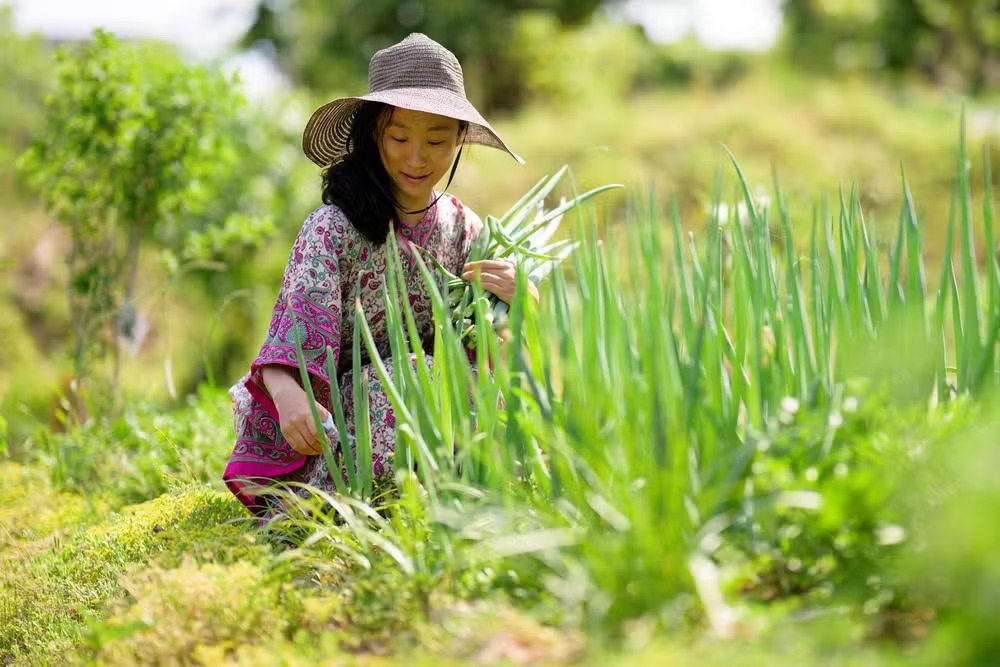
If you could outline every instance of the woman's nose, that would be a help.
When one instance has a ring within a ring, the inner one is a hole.
[[[407,153],[407,160],[411,165],[418,166],[423,165],[426,161],[423,149],[420,145],[416,144],[409,148],[411,149]]]

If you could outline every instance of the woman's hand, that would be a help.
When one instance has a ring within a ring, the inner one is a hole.
[[[322,454],[321,440],[311,411],[307,394],[286,369],[281,367],[268,366],[263,369],[263,378],[277,409],[280,428],[284,437],[293,450],[304,455],[317,455]],[[318,401],[316,405],[321,420],[325,420],[329,413]]]
[[[300,397],[285,396],[281,398],[275,397],[275,404],[279,414],[279,422],[282,434],[291,447],[298,453],[306,455],[322,455],[322,445],[305,391],[301,391]],[[321,421],[325,421],[329,412],[316,402]]]
[[[502,301],[509,305],[513,300],[516,290],[516,268],[512,262],[505,260],[484,260],[465,264],[463,268],[461,278],[468,281],[473,281],[477,273],[481,278],[482,287],[495,295]],[[539,298],[537,287],[528,280],[527,286],[529,293],[537,304]]]

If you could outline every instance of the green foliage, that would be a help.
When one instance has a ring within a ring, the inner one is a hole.
[[[948,476],[928,470],[932,457],[949,449],[956,438],[975,421],[964,400],[928,414],[924,406],[914,405],[885,409],[893,401],[879,397],[879,392],[858,388],[860,396],[841,396],[826,410],[815,410],[789,401],[763,433],[753,437],[754,455],[742,502],[744,516],[730,529],[731,546],[741,549],[749,567],[734,579],[750,597],[768,601],[783,598],[799,598],[814,606],[851,602],[871,619],[909,609],[913,590],[898,573],[900,559],[908,552],[931,501],[914,493],[916,485],[925,491],[943,482]]]
[[[638,73],[637,83],[641,87],[653,89],[665,85],[696,87],[723,88],[735,83],[766,62],[766,58],[745,51],[710,49],[695,39],[689,37],[658,46]]]
[[[71,239],[69,266],[71,316],[75,337],[75,375],[81,382],[93,361],[112,349],[117,359],[117,339],[139,339],[135,294],[141,244],[157,236],[183,236],[192,218],[211,210],[222,188],[240,168],[241,140],[237,111],[243,102],[231,80],[182,63],[178,57],[149,47],[122,46],[111,34],[97,31],[93,42],[78,49],[58,52],[58,85],[47,101],[48,129],[22,158],[22,166],[51,212],[69,228]],[[117,360],[111,385],[117,383]],[[259,238],[260,228],[249,230]],[[240,230],[235,222],[227,230]]]
[[[913,518],[913,548],[905,554],[899,578],[938,611],[940,630],[930,640],[928,649],[929,663],[946,661],[954,664],[985,665],[994,661],[1000,648],[997,634],[988,630],[997,613],[1000,590],[1000,568],[995,557],[1000,544],[997,532],[990,527],[1000,509],[1000,487],[992,473],[998,463],[996,436],[998,424],[996,400],[970,407],[977,419],[957,431],[947,446],[929,450],[928,467],[938,471],[937,475],[923,475],[901,493],[904,498],[922,511]]]
[[[994,55],[1000,45],[1000,22],[996,0],[881,0],[877,3],[840,0],[783,0],[786,47],[795,62],[821,70],[858,70],[875,71],[885,67],[897,72],[917,72],[938,82],[976,92],[984,92],[997,83]]]
[[[212,195],[212,172],[229,168],[238,158],[237,144],[226,132],[241,101],[228,80],[200,69],[183,65],[177,57],[153,48],[122,45],[111,34],[99,31],[79,52],[64,50],[57,53],[58,87],[47,102],[51,133],[38,142],[25,158],[25,165],[54,213],[62,220],[80,225],[83,232],[93,232],[107,217],[121,217],[114,222],[123,226],[168,224],[182,214],[199,209]]]
[[[501,154],[481,148],[466,151],[452,190],[478,212],[502,212],[545,173],[571,162],[581,189],[608,182],[647,183],[659,193],[675,193],[685,225],[700,233],[710,202],[713,171],[718,167],[720,140],[736,152],[748,173],[767,174],[772,163],[796,166],[781,169],[781,182],[790,206],[804,213],[840,182],[856,181],[869,232],[876,243],[892,238],[902,198],[897,169],[884,167],[904,162],[917,205],[929,275],[937,278],[948,215],[948,201],[954,173],[951,100],[922,86],[901,92],[872,81],[833,81],[750,60],[750,69],[730,86],[715,88],[698,51],[688,44],[669,46],[661,57],[682,76],[707,85],[656,90],[620,100],[610,95],[568,108],[550,104],[495,121],[501,134],[529,160],[529,167],[512,170]],[[161,369],[169,355],[178,393],[189,393],[199,380],[238,377],[259,342],[256,332],[265,324],[292,237],[305,212],[315,205],[318,183],[316,168],[303,158],[296,142],[303,120],[296,110],[309,106],[303,96],[282,96],[246,117],[241,169],[213,212],[188,217],[190,236],[177,236],[167,225],[153,248],[145,247],[136,306],[151,328],[136,358],[123,358],[123,388],[166,396]],[[71,357],[62,258],[49,265],[35,262],[36,252],[63,237],[40,212],[16,212],[0,234],[0,285],[0,325],[15,360],[0,370],[0,394],[10,427],[12,452],[37,424],[49,422],[54,392],[69,373],[64,360]],[[251,213],[250,221],[275,220],[279,237],[251,254],[249,244],[216,233],[237,210]],[[998,146],[986,100],[968,102],[970,142]],[[625,217],[624,197],[608,195],[599,218],[606,244],[614,246]],[[799,241],[807,240],[811,221],[806,213],[791,220]],[[970,181],[974,199],[979,202],[981,187],[978,168]],[[723,79],[730,66],[721,62],[705,66]],[[669,220],[666,197],[657,197],[660,215]],[[640,85],[659,81],[656,64]],[[171,276],[164,289],[153,283],[165,275]]]
[[[225,397],[212,390],[169,416],[138,405],[104,432],[92,424],[41,440],[38,462],[54,480],[0,468],[0,519],[19,516],[9,537],[0,539],[0,610],[19,623],[0,625],[0,659],[30,664],[62,657],[86,644],[92,658],[115,664],[174,659],[181,663],[302,664],[339,659],[338,651],[435,651],[482,665],[502,647],[536,646],[555,634],[549,657],[574,655],[572,635],[530,622],[497,622],[510,603],[551,624],[587,633],[593,647],[618,638],[617,648],[642,645],[668,627],[679,645],[651,649],[649,663],[883,664],[894,656],[858,644],[860,634],[919,637],[937,611],[942,619],[923,655],[916,651],[898,662],[981,662],[996,653],[989,620],[995,616],[995,484],[989,484],[995,415],[977,402],[1000,380],[995,328],[1000,271],[995,261],[977,262],[977,234],[993,240],[992,191],[973,198],[963,141],[957,159],[955,212],[941,273],[925,271],[926,236],[908,190],[895,232],[879,244],[855,189],[817,210],[807,244],[795,243],[801,223],[777,186],[766,200],[736,167],[738,200],[723,208],[718,184],[705,231],[688,234],[675,207],[672,246],[663,231],[672,227],[655,200],[631,200],[620,249],[597,244],[589,211],[577,211],[582,245],[573,257],[573,284],[556,272],[537,313],[522,284],[509,316],[514,338],[501,349],[485,331],[485,310],[473,288],[482,341],[474,375],[433,272],[424,272],[439,324],[432,374],[399,362],[391,384],[360,317],[356,346],[365,345],[397,411],[396,489],[370,489],[371,479],[350,481],[361,501],[345,493],[297,501],[300,514],[266,534],[257,533],[236,501],[214,490],[181,490],[101,520],[101,510],[58,488],[95,492],[113,506],[171,488],[156,466],[191,481],[213,479],[232,439]],[[395,264],[389,267],[386,296],[393,364],[419,352]],[[468,624],[469,598],[482,598],[489,630]],[[151,435],[158,429],[180,445],[168,455]],[[750,638],[728,644],[687,640],[689,635]],[[470,639],[464,651],[443,648],[451,635]],[[263,536],[291,547],[277,554],[259,543]],[[265,618],[273,623],[255,635],[252,623]],[[620,664],[646,664],[626,653]],[[92,524],[60,535],[73,522]],[[766,610],[747,602],[769,599]]]
[[[565,28],[553,14],[542,12],[524,12],[514,20],[506,46],[510,67],[521,77],[525,90],[520,97],[526,102],[572,108],[579,105],[626,97],[635,89],[642,77],[647,77],[653,68],[654,51],[637,28],[608,20],[591,22],[575,28]]]
[[[0,190],[5,198],[9,195],[19,198],[19,190],[15,186],[12,166],[16,156],[28,146],[32,138],[41,130],[44,117],[42,110],[43,97],[50,87],[52,74],[50,64],[40,36],[26,37],[14,31],[11,7],[0,5]]]
[[[51,471],[52,481],[57,488],[84,494],[102,494],[116,507],[154,498],[176,486],[213,481],[219,477],[219,463],[230,449],[232,432],[229,398],[224,392],[203,387],[199,394],[190,396],[180,409],[165,414],[157,404],[129,403],[120,416],[111,421],[91,420],[78,424],[70,424],[64,432],[42,434],[28,455]]]
[[[995,0],[961,0],[957,2],[942,0],[883,0],[882,14],[879,18],[878,27],[879,43],[884,52],[886,64],[894,70],[916,69],[947,85],[964,86],[974,92],[985,92],[1000,83],[993,68],[996,62],[995,54],[1000,45],[1000,7]]]
[[[873,242],[892,240],[903,201],[898,169],[887,165],[905,164],[922,231],[925,260],[930,268],[939,266],[947,226],[950,192],[955,177],[953,103],[946,95],[918,87],[902,92],[872,81],[826,79],[759,62],[727,86],[716,87],[695,61],[689,75],[697,84],[691,88],[662,88],[619,100],[610,96],[568,110],[546,104],[499,123],[498,129],[506,140],[523,152],[530,168],[513,170],[491,151],[473,151],[464,159],[453,190],[478,213],[503,211],[544,174],[570,163],[582,189],[609,182],[624,182],[654,189],[658,214],[669,221],[671,213],[667,193],[675,197],[686,227],[700,234],[708,217],[714,174],[719,169],[720,141],[738,155],[744,168],[765,183],[773,165],[778,167],[784,197],[800,214],[793,217],[793,230],[801,242],[808,241],[811,225],[810,209],[828,197],[833,205],[837,186],[855,183]],[[995,154],[999,144],[990,104],[986,100],[967,102],[970,145],[985,145]],[[608,197],[598,220],[606,243],[614,244],[626,219],[624,197]],[[696,59],[677,44],[662,57],[682,63]],[[970,183],[974,197],[981,197],[980,150],[973,155],[977,170]]]
[[[8,341],[7,348],[11,360],[0,374],[0,409],[3,413],[9,439],[6,443],[12,452],[16,453],[20,444],[36,424],[41,415],[35,418],[22,413],[29,406],[41,412],[51,400],[54,383],[51,368],[37,361],[45,356],[35,337],[31,336],[31,320],[18,310],[13,299],[0,301],[0,339]],[[0,446],[6,452],[8,447]]]
[[[463,64],[466,84],[471,96],[488,108],[517,108],[529,90],[525,76],[530,72],[521,66],[522,59],[510,37],[517,32],[517,23],[523,14],[533,11],[550,16],[561,25],[582,23],[589,19],[601,3],[594,0],[474,0],[458,3],[447,0],[429,0],[399,3],[394,0],[350,0],[332,4],[321,0],[302,0],[295,3],[281,4],[263,1],[258,4],[257,17],[244,39],[247,46],[263,40],[274,45],[279,63],[300,83],[325,94],[335,91],[354,94],[363,89],[369,60],[376,51],[397,42],[412,32],[423,32],[451,49]]]

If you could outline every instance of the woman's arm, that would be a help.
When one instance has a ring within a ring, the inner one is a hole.
[[[245,387],[280,426],[274,446],[281,447],[286,441],[292,450],[305,455],[320,454],[319,438],[306,392],[299,382],[299,347],[316,396],[322,404],[337,380],[326,376],[329,361],[335,368],[339,357],[341,304],[340,271],[337,247],[339,240],[337,212],[330,207],[324,207],[313,212],[302,226],[290,253],[281,288],[273,309],[267,335],[253,364]],[[333,358],[326,358],[329,349]]]

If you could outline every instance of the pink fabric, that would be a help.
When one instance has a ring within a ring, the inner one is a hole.
[[[236,442],[222,477],[230,489],[250,510],[262,516],[268,513],[267,504],[260,499],[259,487],[278,481],[302,477],[304,465],[320,457],[307,457],[293,451],[281,434],[277,412],[261,377],[262,367],[275,364],[297,368],[294,327],[297,323],[306,365],[316,398],[324,405],[330,405],[331,378],[327,375],[327,347],[330,351],[345,409],[353,409],[353,390],[351,377],[355,303],[359,300],[381,356],[389,365],[389,350],[382,291],[385,279],[387,245],[376,246],[360,235],[338,207],[327,205],[314,210],[304,222],[291,251],[265,340],[247,375],[230,390],[234,409]],[[459,273],[473,241],[483,227],[479,219],[456,198],[444,194],[417,225],[400,227],[395,234],[402,251],[411,243],[422,246],[452,273]],[[374,472],[391,472],[395,417],[380,385],[372,381],[373,371],[369,376]],[[410,305],[421,335],[430,342],[433,336],[433,317],[431,303],[410,252],[400,252]]]

